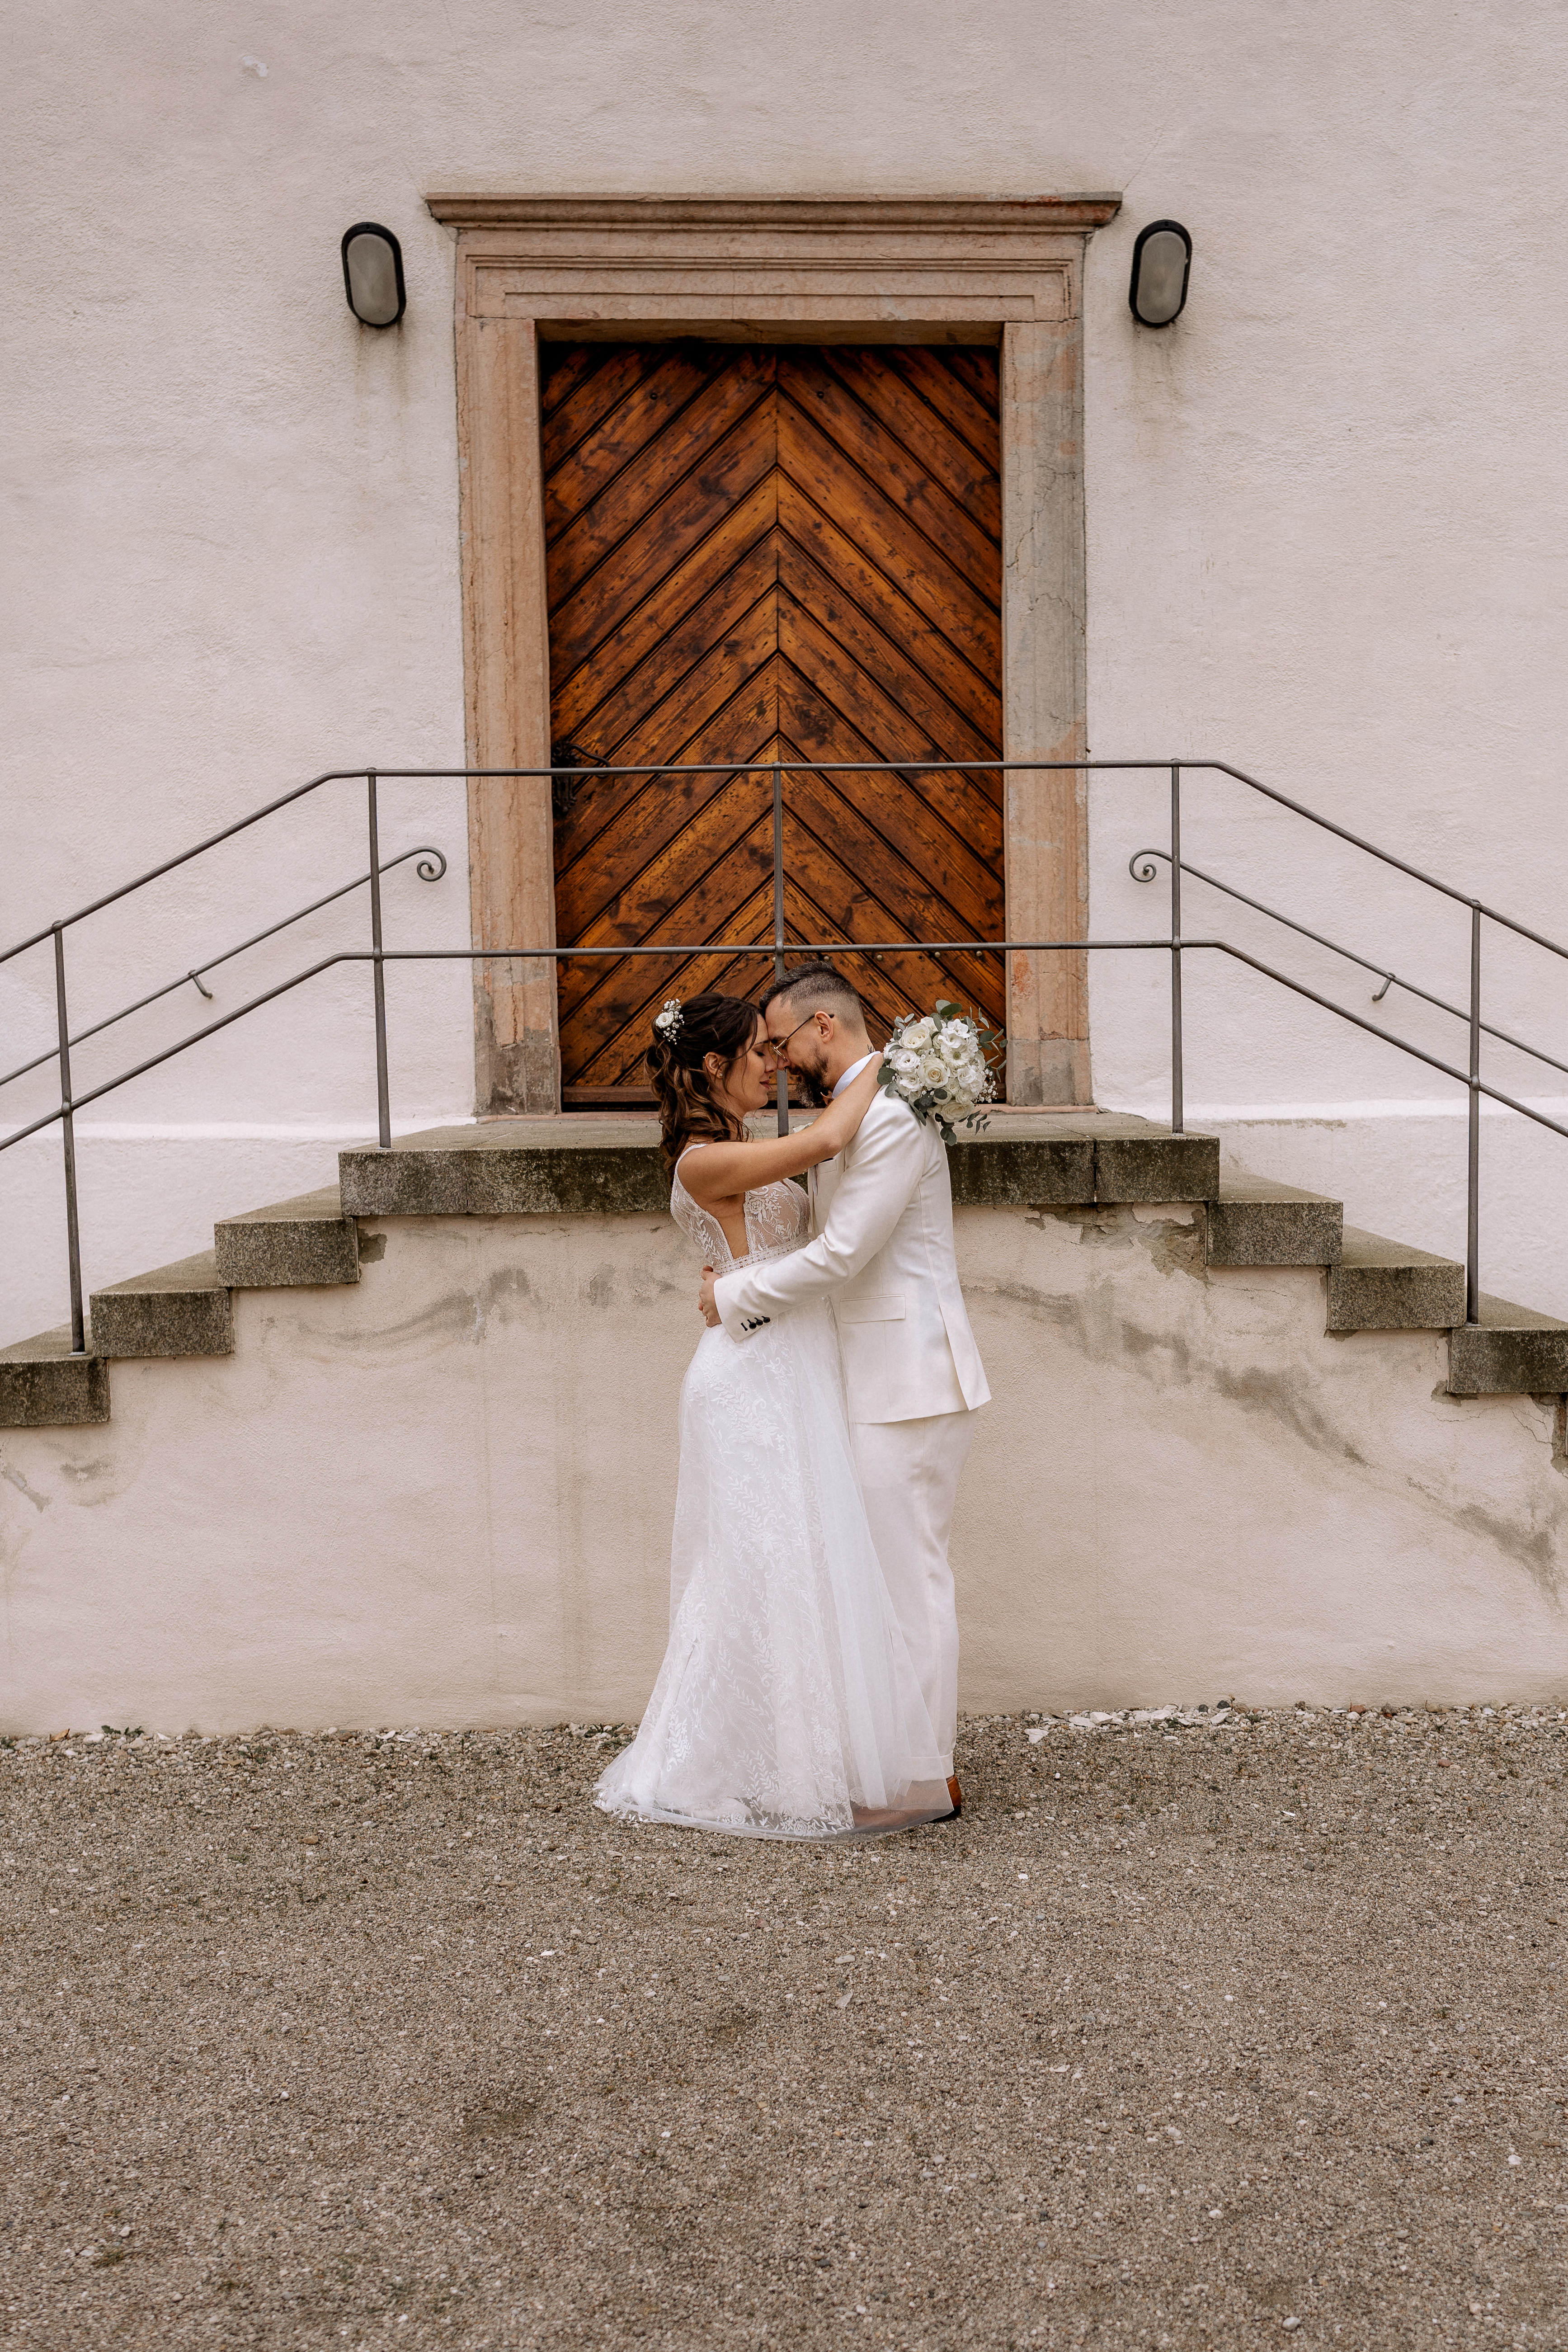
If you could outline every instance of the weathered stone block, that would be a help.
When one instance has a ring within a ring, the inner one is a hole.
[[[668,1210],[670,1188],[658,1157],[657,1121],[566,1115],[559,1118],[486,1121],[477,1128],[434,1130],[400,1139],[388,1152],[360,1148],[340,1153],[340,1191],[343,1212],[350,1216],[617,1214]]]
[[[338,1187],[332,1187],[218,1223],[215,1227],[215,1255],[218,1279],[226,1286],[247,1287],[300,1286],[358,1281],[357,1230],[353,1220],[343,1213]]]
[[[1102,1202],[1197,1202],[1215,1199],[1220,1190],[1218,1139],[1196,1135],[1174,1136],[1141,1119],[1106,1119],[1096,1125],[1095,1198]]]
[[[1093,1140],[1079,1133],[1048,1132],[1042,1135],[1021,1135],[1016,1131],[1022,1122],[1010,1119],[996,1131],[955,1142],[950,1150],[949,1165],[954,1206],[1063,1205],[1086,1204],[1094,1201],[1095,1156]]]
[[[1238,1266],[1294,1266],[1338,1264],[1342,1253],[1343,1218],[1342,1203],[1265,1179],[1240,1175],[1221,1177],[1219,1199],[1208,1204],[1206,1257],[1210,1265]]]
[[[1568,1323],[1484,1296],[1478,1325],[1458,1322],[1450,1334],[1448,1392],[1455,1395],[1527,1394],[1541,1396],[1568,1394]]]
[[[94,1353],[105,1357],[137,1358],[225,1355],[233,1352],[234,1343],[230,1291],[218,1276],[215,1252],[207,1252],[92,1294],[89,1307]]]
[[[361,1147],[340,1154],[340,1206],[346,1216],[477,1214],[636,1213],[667,1209],[669,1187],[658,1154],[658,1122],[648,1118],[567,1114],[557,1118],[485,1121],[478,1127],[435,1130],[401,1139],[386,1152]],[[950,1159],[955,1202],[966,1206],[1086,1204],[1098,1198],[1118,1201],[1194,1201],[1210,1197],[1218,1185],[1218,1143],[1211,1138],[1178,1137],[1131,1115],[1087,1113],[1075,1117],[1001,1110],[979,1135],[960,1135]]]
[[[1328,1331],[1332,1332],[1373,1329],[1447,1328],[1464,1321],[1466,1303],[1466,1270],[1455,1262],[1352,1228],[1343,1229],[1342,1263],[1328,1269]]]
[[[71,1355],[68,1326],[0,1349],[0,1428],[31,1428],[106,1423],[110,1418],[108,1363],[96,1354]]]

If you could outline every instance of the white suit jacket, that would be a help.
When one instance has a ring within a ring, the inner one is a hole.
[[[879,1089],[844,1152],[814,1171],[815,1240],[784,1257],[724,1275],[715,1286],[716,1301],[723,1328],[740,1343],[778,1312],[812,1298],[829,1297],[836,1316],[850,1422],[892,1422],[977,1408],[990,1394],[963,1300],[954,1255],[951,1191],[946,1149],[936,1128],[919,1122],[906,1105]]]

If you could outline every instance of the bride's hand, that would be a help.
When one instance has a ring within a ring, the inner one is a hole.
[[[696,1154],[688,1153],[681,1160],[681,1181],[696,1202],[722,1215],[727,1208],[738,1212],[742,1196],[747,1192],[804,1173],[837,1153],[857,1131],[875,1095],[881,1055],[876,1052],[844,1093],[821,1110],[809,1125],[777,1138],[709,1142]]]
[[[718,1328],[721,1322],[714,1295],[716,1273],[712,1266],[705,1265],[702,1269],[698,1302],[699,1310],[709,1328]]]

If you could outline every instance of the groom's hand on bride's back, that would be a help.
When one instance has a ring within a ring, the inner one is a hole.
[[[709,1328],[719,1328],[721,1320],[717,1306],[715,1294],[716,1272],[711,1266],[704,1265],[698,1300],[699,1309]],[[748,1331],[761,1328],[772,1319],[766,1316],[758,1316],[744,1325]]]

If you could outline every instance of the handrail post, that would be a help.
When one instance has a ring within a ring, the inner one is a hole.
[[[773,768],[773,874],[774,972],[775,982],[784,975],[784,888],[782,767],[776,761]],[[779,1136],[787,1136],[790,1130],[788,1073],[781,1066],[775,1074],[776,1129]]]
[[[1470,1326],[1479,1323],[1479,1245],[1481,1024],[1480,1009],[1481,908],[1479,901],[1471,901],[1467,1214],[1466,1319]]]
[[[1184,1049],[1183,1028],[1180,805],[1180,762],[1171,763],[1171,927],[1172,1131],[1174,1136],[1184,1133]]]
[[[374,993],[379,1142],[380,1150],[389,1150],[392,1143],[385,1007],[376,771],[367,771],[369,855],[370,864],[369,882],[372,924]]]
[[[63,924],[55,923],[53,929],[59,1074],[62,1111],[61,1122],[65,1183],[72,1355],[83,1355],[86,1349],[84,1307],[81,1274],[68,1008],[64,958]]]

